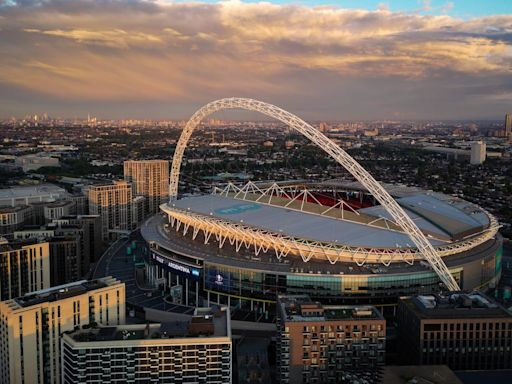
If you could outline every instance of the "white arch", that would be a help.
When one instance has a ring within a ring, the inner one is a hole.
[[[460,290],[458,284],[441,258],[425,236],[399,205],[379,183],[357,162],[341,148],[319,131],[298,117],[284,110],[273,105],[252,99],[244,98],[224,98],[209,103],[196,111],[187,123],[176,146],[171,169],[169,194],[171,200],[177,197],[181,163],[188,141],[194,130],[200,123],[202,119],[215,112],[226,109],[243,109],[251,111],[256,111],[281,121],[305,136],[321,148],[353,175],[376,199],[390,214],[393,218],[409,236],[425,259],[429,262],[432,268],[436,272],[448,290]]]

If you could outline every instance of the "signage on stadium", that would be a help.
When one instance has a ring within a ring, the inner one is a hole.
[[[239,214],[248,211],[255,210],[260,208],[260,206],[256,204],[239,204],[227,208],[223,208],[215,210],[215,213],[221,215],[228,215]]]
[[[157,262],[175,271],[198,278],[200,276],[200,272],[198,269],[189,267],[169,260],[164,259],[163,257],[159,256],[154,253],[152,253],[152,258]]]

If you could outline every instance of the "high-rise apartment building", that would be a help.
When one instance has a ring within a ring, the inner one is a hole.
[[[58,220],[41,227],[28,227],[19,231],[15,231],[13,235],[15,239],[35,239],[47,241],[50,247],[50,277],[51,285],[58,285],[78,280],[84,277],[90,269],[91,246],[96,247],[92,242],[98,239],[91,239],[90,227],[85,223],[79,220],[74,224],[69,223],[69,220]],[[101,247],[101,235],[99,235],[99,244]]]
[[[18,298],[0,302],[0,382],[13,384],[46,383],[61,383],[61,336],[64,332],[71,331],[92,323],[99,323],[112,326],[125,323],[125,284],[110,277],[89,281],[81,281],[34,292]],[[78,379],[75,383],[82,382]]]
[[[399,335],[398,340],[402,357],[402,363],[420,365],[446,365],[455,370],[503,369],[512,367],[512,314],[490,298],[479,292],[467,293],[454,292],[441,295],[418,296],[402,298],[398,305],[397,316]]]
[[[134,189],[134,193],[144,197],[144,207],[145,215],[148,216],[159,212],[159,206],[168,199],[169,189],[169,162],[166,160],[142,160],[138,161],[132,160],[124,161],[124,176],[125,180],[132,183]]]
[[[306,295],[280,295],[277,302],[278,322],[278,343],[277,347],[278,369],[278,379],[280,383],[336,383],[341,382],[344,375],[352,373],[372,373],[376,376],[380,368],[385,363],[385,338],[386,322],[378,310],[370,306],[322,306],[319,302],[314,302]]]
[[[82,268],[86,271],[90,263],[97,261],[100,257],[102,253],[102,232],[101,217],[98,215],[80,215],[72,215],[63,217],[57,221],[58,223],[73,224],[79,225],[84,230],[84,250],[86,250],[85,257],[83,261],[84,267]]]
[[[128,231],[134,229],[137,224],[136,218],[133,217],[132,190],[131,184],[125,181],[120,180],[112,184],[102,185],[93,185],[88,188],[87,193],[89,204],[89,213],[93,215],[98,215],[101,217],[102,233],[103,240],[110,240],[117,237],[110,231]]]
[[[118,383],[218,383],[232,383],[232,347],[229,309],[223,308],[213,312],[208,309],[196,309],[196,314],[188,321],[177,321],[170,323],[146,325],[132,325],[105,327],[78,330],[72,333],[64,335],[62,339],[62,384],[91,383],[113,384]]]
[[[78,280],[88,271],[82,271],[82,258],[84,254],[83,243],[83,231],[78,227],[67,228],[67,232],[54,236],[49,239],[50,247],[51,279],[51,285],[55,286]]]
[[[485,161],[486,157],[486,143],[482,141],[478,141],[471,144],[471,148],[470,163],[474,165],[478,165],[483,163]]]
[[[28,240],[7,242],[5,239],[0,242],[0,300],[6,300],[23,295],[29,292],[49,288],[50,286],[50,250],[48,242],[38,242],[35,240]]]

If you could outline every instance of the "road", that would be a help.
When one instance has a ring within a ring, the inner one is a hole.
[[[186,314],[193,314],[195,308],[186,306],[166,303],[162,294],[158,291],[150,291],[139,287],[135,279],[135,266],[131,257],[126,257],[126,246],[133,240],[137,240],[137,247],[134,252],[139,255],[142,251],[143,241],[138,231],[134,231],[128,238],[119,240],[110,246],[99,261],[93,273],[93,278],[97,278],[107,276],[112,276],[124,282],[126,294],[126,302],[131,305],[170,312]]]

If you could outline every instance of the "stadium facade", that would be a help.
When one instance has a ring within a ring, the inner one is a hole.
[[[161,286],[175,300],[187,305],[228,304],[235,313],[251,313],[260,318],[272,317],[277,294],[305,294],[326,304],[371,304],[380,308],[386,317],[392,317],[399,297],[405,295],[428,294],[445,289],[484,289],[495,286],[501,275],[502,240],[496,219],[482,208],[459,198],[412,188],[378,183],[344,151],[304,121],[274,106],[248,99],[232,99],[214,101],[196,112],[185,128],[176,149],[171,172],[170,201],[160,206],[161,213],[150,218],[140,230],[148,246],[145,255],[146,278],[151,284]],[[206,115],[227,108],[241,108],[259,111],[282,121],[304,134],[328,153],[354,176],[357,182],[289,183],[247,184],[243,186],[228,184],[208,195],[196,195],[178,198],[179,169],[186,144],[193,130]]]

